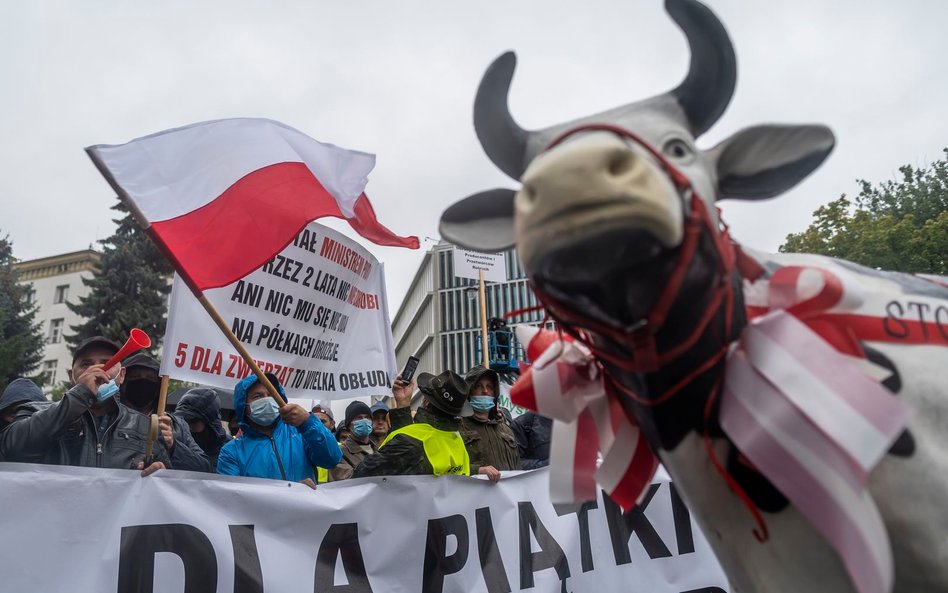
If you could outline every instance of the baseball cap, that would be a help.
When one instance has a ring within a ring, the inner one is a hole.
[[[116,354],[121,348],[119,344],[101,335],[90,337],[83,341],[74,349],[72,362],[73,364],[86,352],[94,348],[100,348],[110,350]]]

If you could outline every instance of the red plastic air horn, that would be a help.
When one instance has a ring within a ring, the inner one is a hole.
[[[134,327],[130,332],[129,338],[117,353],[104,364],[103,369],[107,370],[131,354],[140,350],[151,346],[151,338],[142,330]]]

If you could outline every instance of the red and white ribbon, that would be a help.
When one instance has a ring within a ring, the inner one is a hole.
[[[729,354],[720,410],[720,424],[744,456],[794,504],[840,555],[859,593],[887,593],[893,585],[893,562],[887,531],[866,487],[869,473],[904,429],[910,416],[910,410],[856,362],[863,353],[853,331],[838,320],[820,315],[831,308],[859,307],[862,301],[857,291],[846,291],[843,282],[828,270],[815,268],[784,268],[770,280],[769,290],[748,297],[750,302],[765,297],[770,312],[750,309],[753,318]]]
[[[617,398],[607,394],[602,373],[594,357],[586,347],[570,338],[549,330],[521,326],[516,329],[520,342],[527,345],[527,356],[534,362],[521,376],[511,391],[511,400],[516,404],[553,419],[553,430],[550,461],[550,493],[552,502],[576,502],[596,499],[597,483],[624,510],[632,508],[639,499],[654,475],[658,462],[634,420],[626,414]]]

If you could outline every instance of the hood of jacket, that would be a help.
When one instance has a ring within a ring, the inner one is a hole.
[[[245,433],[250,432],[258,434],[247,422],[245,415],[246,401],[248,391],[258,379],[255,375],[251,374],[238,382],[234,389],[234,396],[233,398],[235,415],[239,426],[243,429]],[[277,381],[275,375],[267,374],[268,379],[273,382],[284,402],[287,402],[286,394],[282,385]]]
[[[28,402],[45,402],[49,401],[38,386],[28,379],[24,378],[18,378],[9,383],[0,395],[0,411],[13,406]]]
[[[214,389],[208,388],[194,388],[184,394],[176,406],[174,414],[178,416],[186,422],[197,420],[204,422],[205,426],[213,432],[217,437],[219,444],[222,445],[231,439],[221,423],[220,404],[220,397]]]

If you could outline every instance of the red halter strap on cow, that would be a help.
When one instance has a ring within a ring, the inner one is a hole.
[[[573,313],[561,310],[550,297],[534,287],[550,314],[565,330],[584,343],[600,358],[630,372],[643,373],[652,372],[689,350],[697,341],[720,309],[722,302],[726,299],[725,337],[730,334],[733,298],[731,274],[736,264],[735,249],[729,238],[726,226],[716,227],[703,201],[695,192],[689,179],[669,162],[662,154],[637,135],[620,127],[608,124],[591,124],[572,129],[560,135],[549,144],[547,151],[576,133],[591,131],[606,131],[634,141],[655,158],[678,190],[684,201],[690,200],[690,210],[684,224],[684,235],[674,267],[653,308],[646,318],[629,328],[619,329]],[[655,337],[664,324],[671,307],[678,297],[684,277],[693,261],[701,236],[706,229],[713,243],[720,267],[716,285],[698,322],[687,338],[663,352],[658,351]],[[666,400],[715,363],[726,353],[727,344],[723,344],[722,349],[688,376],[657,398],[646,400],[626,389],[613,380],[618,388],[640,403],[652,406]],[[632,361],[595,346],[587,333],[575,326],[587,328],[620,344],[630,345],[633,355]]]

